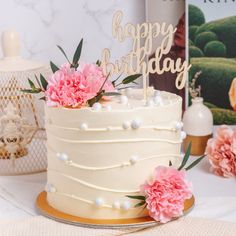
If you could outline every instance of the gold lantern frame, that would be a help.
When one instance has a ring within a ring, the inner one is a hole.
[[[4,122],[0,123],[0,175],[13,175],[30,174],[45,171],[47,167],[46,148],[46,132],[44,126],[44,101],[38,99],[41,97],[30,94],[23,93],[21,90],[28,87],[28,78],[35,82],[35,76],[38,76],[41,72],[45,76],[51,73],[49,67],[42,67],[35,69],[26,71],[10,72],[0,72],[0,121],[3,116],[6,118],[11,116],[7,114],[8,108],[14,110],[9,112],[16,118],[11,121],[10,119],[5,119]],[[11,153],[8,151],[10,142],[10,148]]]

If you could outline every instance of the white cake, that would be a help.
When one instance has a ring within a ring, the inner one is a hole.
[[[46,119],[48,158],[48,182],[46,187],[48,203],[53,207],[63,212],[80,217],[98,219],[110,219],[133,218],[141,217],[149,214],[141,208],[133,208],[137,201],[129,199],[125,195],[138,195],[140,185],[152,175],[154,169],[160,165],[168,166],[170,162],[176,166],[180,163],[180,151],[183,135],[181,128],[182,99],[177,95],[165,92],[149,91],[149,100],[146,104],[142,99],[142,91],[137,89],[126,90],[126,96],[112,97],[110,101],[105,101],[100,104],[95,104],[93,108],[87,107],[76,109],[46,107]]]

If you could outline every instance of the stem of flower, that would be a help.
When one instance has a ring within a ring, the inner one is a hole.
[[[101,93],[103,88],[109,77],[110,73],[109,73],[103,83],[97,94]]]

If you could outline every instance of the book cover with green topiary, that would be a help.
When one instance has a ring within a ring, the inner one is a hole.
[[[188,14],[188,52],[189,60],[192,65],[192,67],[189,73],[189,80],[191,81],[196,73],[200,71],[202,72],[196,82],[197,84],[201,86],[201,95],[204,99],[205,103],[212,111],[215,125],[227,124],[230,125],[236,125],[236,1],[232,0],[187,0]]]

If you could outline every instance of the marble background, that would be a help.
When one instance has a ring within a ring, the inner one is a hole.
[[[116,10],[121,10],[125,13],[124,22],[128,22],[137,23],[145,21],[145,0],[68,0],[0,0],[0,32],[13,28],[20,32],[21,40],[21,53],[23,57],[41,61],[46,63],[51,60],[59,64],[65,60],[56,47],[56,43],[60,45],[64,48],[68,55],[72,55],[77,45],[82,37],[84,38],[84,50],[81,59],[90,62],[95,61],[100,58],[102,49],[106,47],[110,48],[112,52],[112,59],[119,58],[128,52],[130,47],[130,40],[121,44],[112,38],[111,26],[111,22],[113,14]],[[2,57],[2,51],[0,48],[0,57]]]

